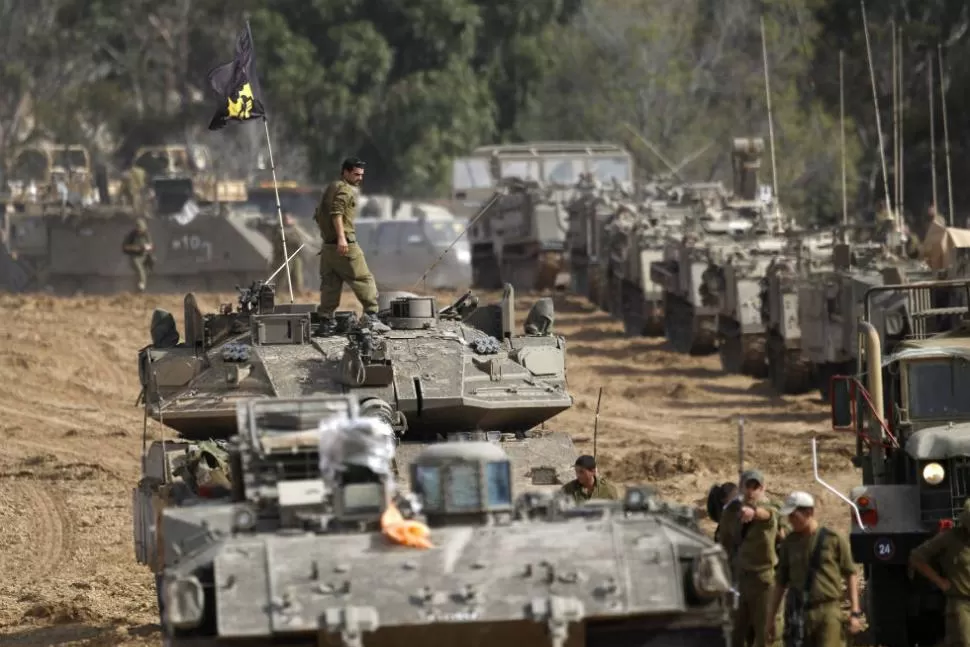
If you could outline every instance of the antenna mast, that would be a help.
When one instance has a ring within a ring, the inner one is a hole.
[[[842,222],[844,226],[848,225],[847,191],[845,138],[844,107],[844,53],[841,49],[839,52],[839,73],[840,107],[840,132],[841,154],[841,172],[842,194]]]
[[[943,49],[941,44],[938,44],[939,74],[939,80],[941,99],[942,121],[943,125],[946,167],[948,198],[948,216],[947,218],[948,226],[953,226],[954,222],[954,206],[951,168],[950,149],[948,133],[948,123],[946,105],[946,94],[944,86],[944,76]]]
[[[898,84],[899,94],[898,98],[899,108],[899,120],[898,124],[899,132],[899,198],[898,202],[899,208],[901,211],[905,202],[904,183],[905,174],[904,151],[904,101],[905,95],[903,77],[904,60],[903,55],[903,31],[902,26],[898,26]]]
[[[771,158],[772,169],[773,197],[774,208],[776,219],[779,212],[779,201],[777,171],[776,163],[771,100],[767,50],[766,40],[765,24],[763,14],[760,19],[762,42],[766,97],[766,104],[768,116],[770,154]]]
[[[891,65],[892,73],[892,108],[893,130],[893,150],[894,206],[897,212],[899,209],[899,137],[898,122],[899,118],[898,107],[898,100],[899,94],[897,69],[898,53],[898,47],[896,35],[896,26],[895,19],[891,19],[892,43]]]
[[[928,51],[926,55],[927,69],[928,95],[930,126],[931,162],[932,192],[932,202],[934,209],[937,209],[938,200],[936,169],[935,125],[934,103],[933,98],[934,93],[933,74],[933,64],[931,55]]]
[[[886,161],[884,153],[884,143],[878,101],[878,97],[873,65],[869,35],[864,0],[860,0],[864,32],[867,54],[867,59],[869,70],[874,102],[881,167],[882,171],[884,193],[887,207],[890,207],[890,198],[887,174],[888,174]]]

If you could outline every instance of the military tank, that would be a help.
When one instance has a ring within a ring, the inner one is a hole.
[[[237,403],[240,433],[230,450],[242,476],[228,497],[198,505],[169,508],[161,519],[167,559],[161,584],[163,630],[171,647],[213,647],[246,641],[352,647],[412,644],[485,646],[497,643],[561,647],[640,644],[708,647],[728,644],[730,575],[724,551],[697,529],[692,509],[663,503],[649,488],[630,488],[622,501],[580,504],[519,489],[514,482],[515,463],[499,445],[487,442],[443,443],[426,447],[414,458],[406,477],[394,479],[391,463],[391,430],[358,417],[351,402],[300,399]],[[299,423],[312,406],[352,409],[323,420],[315,430]]]

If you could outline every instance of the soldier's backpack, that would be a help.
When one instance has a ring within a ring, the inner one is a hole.
[[[820,566],[822,544],[829,532],[825,527],[821,527],[818,531],[816,542],[810,557],[804,588],[800,590],[790,586],[786,595],[784,615],[784,631],[783,636],[785,647],[802,647],[805,638],[804,631],[804,619],[807,604],[816,574]]]

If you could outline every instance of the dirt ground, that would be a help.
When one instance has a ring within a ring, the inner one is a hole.
[[[148,325],[154,307],[170,309],[182,327],[180,296],[56,297],[0,295],[0,598],[0,644],[8,646],[70,645],[131,647],[160,644],[152,574],[134,562],[131,531],[131,490],[138,478],[145,416],[135,404],[139,391],[135,353],[149,341]],[[722,375],[717,357],[693,358],[670,353],[659,339],[625,339],[620,325],[577,297],[556,297],[556,329],[568,339],[568,380],[576,405],[545,425],[570,432],[580,452],[593,453],[594,416],[599,389],[603,390],[596,445],[602,471],[619,483],[650,482],[663,496],[701,506],[711,483],[737,478],[737,419],[744,417],[747,464],[764,470],[770,495],[781,498],[792,489],[806,489],[820,496],[822,521],[841,530],[847,529],[849,509],[813,481],[810,438],[818,436],[821,476],[844,493],[860,478],[850,464],[855,440],[829,431],[828,408],[813,395],[794,398],[770,397],[765,386],[748,378]],[[203,310],[234,299],[229,295],[198,295]],[[148,438],[159,437],[158,424],[148,421]],[[528,309],[530,298],[519,298],[520,315]]]

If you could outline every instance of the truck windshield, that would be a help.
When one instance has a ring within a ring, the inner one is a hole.
[[[936,419],[960,416],[970,416],[970,399],[963,390],[970,379],[970,362],[961,359],[911,361],[908,367],[909,405],[909,414],[911,419]]]

